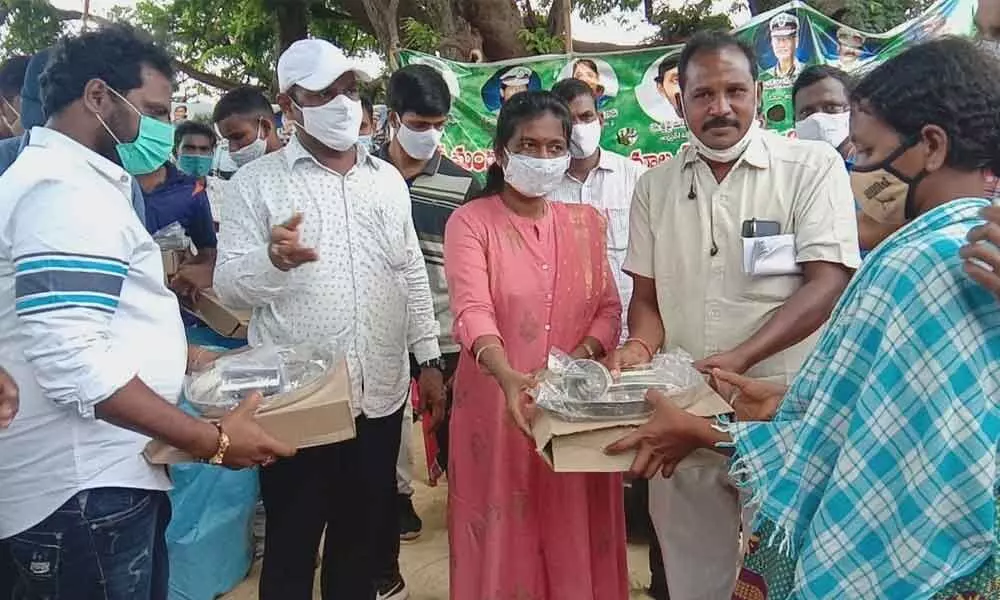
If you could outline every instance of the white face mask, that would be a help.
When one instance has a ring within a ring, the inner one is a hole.
[[[266,141],[261,137],[262,131],[262,127],[259,122],[256,140],[251,143],[235,151],[230,151],[230,157],[239,169],[240,168],[266,154],[267,146]]]
[[[715,149],[708,146],[692,133],[688,137],[688,143],[696,150],[698,154],[714,162],[723,163],[730,163],[736,161],[744,152],[757,133],[760,127],[758,120],[754,118],[749,128],[742,138],[730,147],[722,149]],[[682,98],[681,106],[688,129],[692,129],[690,124],[687,120],[688,111],[684,109]],[[757,105],[756,92],[753,106]]]
[[[525,196],[535,198],[544,196],[557,188],[561,183],[570,163],[570,155],[557,158],[537,158],[519,154],[508,154],[508,161],[503,170],[506,183]]]
[[[416,131],[411,129],[401,122],[400,126],[396,132],[396,137],[405,153],[416,160],[428,160],[434,156],[437,151],[444,132],[433,127],[425,131]]]
[[[293,102],[294,106],[302,112],[304,123],[296,124],[312,137],[327,147],[337,151],[346,151],[358,142],[361,123],[363,119],[363,109],[360,101],[351,99],[342,94],[322,106],[310,107],[301,107]]]
[[[573,125],[572,130],[570,148],[570,153],[573,158],[581,159],[593,156],[599,147],[601,132],[601,124],[599,119],[595,119],[588,123],[581,123]]]
[[[835,148],[839,148],[849,135],[850,123],[850,111],[834,114],[817,112],[795,123],[796,134],[799,139],[821,141],[828,143]]]

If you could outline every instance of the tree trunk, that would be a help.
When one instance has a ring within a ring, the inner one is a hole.
[[[308,37],[309,12],[306,0],[271,0],[276,19],[278,50],[279,55],[283,52],[294,42]]]
[[[564,50],[571,52],[572,48],[566,48],[567,33],[569,32],[570,24],[569,18],[570,12],[570,8],[569,4],[572,0],[552,0],[547,19],[548,31],[550,35],[560,38],[563,42]]]
[[[398,19],[399,0],[362,0],[365,12],[375,31],[376,36],[382,47],[383,53],[386,57],[389,68],[393,71],[399,67],[397,54],[400,49]]]
[[[518,33],[523,27],[521,12],[513,0],[460,0],[461,15],[482,38],[482,51],[487,61],[502,60],[526,55],[526,49],[518,37]]]

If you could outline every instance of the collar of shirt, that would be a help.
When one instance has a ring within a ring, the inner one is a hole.
[[[57,131],[44,127],[36,127],[31,129],[29,145],[56,151],[71,159],[87,164],[112,183],[128,198],[132,198],[132,190],[131,177],[124,169],[87,147]]]
[[[770,164],[767,145],[765,138],[766,134],[758,129],[752,136],[751,140],[743,154],[736,161],[735,167],[739,167],[742,162],[759,169],[767,169]],[[699,157],[697,150],[691,145],[687,145],[684,149],[684,166],[687,167],[696,161]]]
[[[283,149],[284,156],[291,171],[298,162],[305,160],[311,161],[322,168],[330,170],[321,164],[300,142],[297,134],[292,136],[289,141]],[[379,161],[361,144],[355,144],[357,155],[355,166],[364,165],[379,169],[381,166]]]

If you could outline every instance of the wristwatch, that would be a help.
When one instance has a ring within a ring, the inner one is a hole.
[[[427,368],[433,368],[438,370],[443,373],[446,369],[445,360],[441,357],[437,357],[421,363],[420,362],[418,366],[422,369]]]

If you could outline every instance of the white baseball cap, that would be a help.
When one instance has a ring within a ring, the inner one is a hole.
[[[295,42],[279,57],[277,71],[280,92],[287,92],[292,86],[297,85],[309,91],[317,92],[323,91],[346,72],[353,71],[361,82],[371,81],[372,77],[356,62],[345,55],[342,50],[324,39],[304,39]]]

